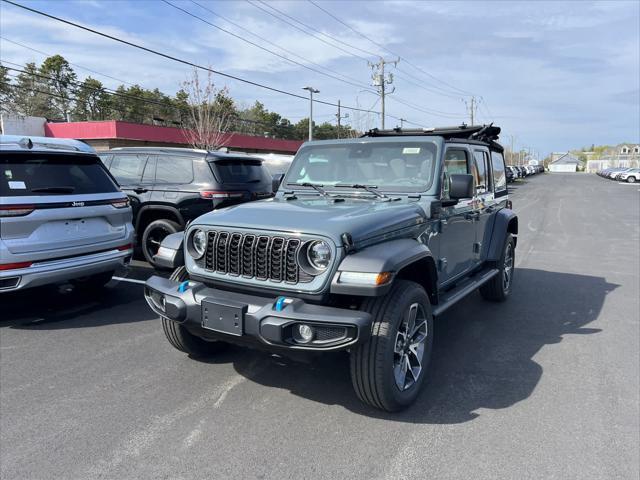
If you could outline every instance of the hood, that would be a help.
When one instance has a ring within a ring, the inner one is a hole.
[[[342,243],[341,234],[349,233],[355,245],[361,247],[365,244],[376,243],[378,238],[393,236],[416,236],[420,226],[427,218],[424,211],[417,202],[405,199],[388,202],[370,198],[349,198],[336,202],[332,199],[323,197],[299,198],[291,200],[276,197],[268,200],[245,203],[213,211],[196,219],[192,224],[242,228],[270,231],[292,232],[321,235],[329,237],[340,247]]]

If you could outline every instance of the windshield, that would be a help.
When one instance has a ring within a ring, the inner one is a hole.
[[[303,148],[298,154],[286,177],[286,184],[291,185],[313,183],[330,187],[337,184],[363,184],[375,186],[382,190],[400,192],[415,192],[428,190],[432,182],[437,150],[437,144],[431,141],[419,142],[378,142],[332,145],[313,145]]]

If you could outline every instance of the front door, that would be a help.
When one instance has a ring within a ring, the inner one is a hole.
[[[441,222],[439,245],[439,257],[438,262],[439,276],[443,283],[455,280],[473,267],[474,263],[475,221],[477,214],[475,210],[475,198],[460,199],[455,205],[446,206],[446,202],[449,198],[449,175],[454,174],[469,174],[471,162],[470,151],[464,146],[450,146],[445,153],[443,180],[443,186],[441,196],[444,203],[440,216]]]

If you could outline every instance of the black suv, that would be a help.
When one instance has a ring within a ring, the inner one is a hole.
[[[150,306],[161,318],[166,337],[175,348],[192,355],[215,354],[226,343],[254,344],[281,354],[294,351],[322,352],[349,350],[353,385],[360,399],[375,407],[394,412],[414,402],[425,379],[434,340],[433,320],[476,289],[489,301],[504,301],[512,291],[518,220],[508,199],[503,148],[496,141],[501,128],[493,126],[462,126],[429,130],[375,130],[358,139],[309,142],[302,145],[273,200],[250,203],[209,213],[194,220],[183,234],[169,235],[155,259],[176,271],[170,279],[154,276],[146,281],[145,296]]]
[[[130,198],[133,211],[133,222],[143,255],[148,262],[156,267],[154,256],[165,236],[183,230],[190,221],[214,209],[254,200],[272,197],[272,178],[260,159],[246,154],[176,148],[131,147],[113,149],[100,155],[105,165],[120,184],[121,188]]]

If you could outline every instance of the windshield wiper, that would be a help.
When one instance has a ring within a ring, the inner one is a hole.
[[[377,196],[379,198],[388,199],[390,198],[386,195],[377,191],[378,187],[374,185],[356,184],[336,184],[335,187],[345,188],[349,188],[362,189]]]
[[[306,182],[303,183],[290,183],[287,185],[293,185],[312,188],[318,192],[323,196],[328,197],[332,196],[326,192],[322,187],[325,185],[321,184],[317,184]]]
[[[36,193],[72,193],[75,191],[75,187],[69,186],[52,186],[48,187],[43,187],[35,188],[31,189],[31,192]]]

